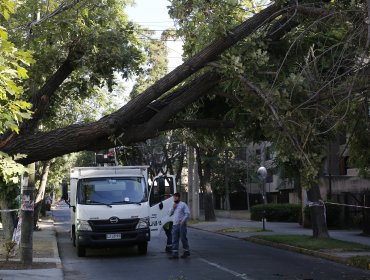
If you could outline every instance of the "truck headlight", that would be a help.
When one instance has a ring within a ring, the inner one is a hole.
[[[146,218],[141,218],[138,223],[136,227],[136,229],[140,229],[149,228],[149,217],[144,217]]]
[[[80,231],[92,231],[92,229],[87,220],[82,220],[78,219],[77,222],[77,230]]]

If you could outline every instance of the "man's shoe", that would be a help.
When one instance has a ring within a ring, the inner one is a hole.
[[[182,254],[181,258],[186,258],[190,256],[190,252],[188,251],[184,251],[183,256]]]
[[[173,255],[168,258],[170,259],[177,259],[180,257],[177,255]]]

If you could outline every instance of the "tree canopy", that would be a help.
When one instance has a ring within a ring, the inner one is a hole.
[[[28,156],[18,161],[24,163],[49,159],[75,151],[92,150],[135,143],[154,137],[161,131],[177,128],[192,127],[230,127],[230,121],[253,137],[272,139],[279,149],[282,161],[296,158],[306,167],[307,177],[315,177],[322,143],[328,138],[333,137],[345,122],[344,132],[362,126],[368,130],[368,98],[369,67],[368,50],[368,25],[364,23],[367,16],[365,1],[334,3],[309,2],[304,1],[255,6],[254,2],[244,1],[171,1],[170,14],[179,21],[180,35],[184,38],[186,62],[138,94],[124,106],[96,121],[87,122],[82,119],[43,131],[40,125],[53,118],[61,105],[66,106],[70,100],[79,100],[91,96],[95,89],[105,84],[110,91],[114,84],[114,74],[119,72],[124,78],[141,73],[145,46],[137,39],[135,25],[129,22],[124,13],[125,1],[52,1],[42,4],[32,0],[23,1],[13,19],[9,23],[12,41],[18,46],[31,50],[36,62],[29,67],[29,79],[24,82],[24,90],[32,105],[33,118],[24,122],[20,128],[20,134],[6,132],[0,138],[0,149],[10,154],[22,153]],[[183,111],[198,100],[209,100],[208,110],[215,100],[209,97],[216,94],[223,97],[224,102],[229,104],[226,112],[208,114],[211,110],[189,116]],[[353,122],[353,114],[362,114],[358,123]]]

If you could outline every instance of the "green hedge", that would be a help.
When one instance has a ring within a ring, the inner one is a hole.
[[[299,219],[301,206],[298,204],[259,204],[251,207],[251,220],[261,221],[263,216],[263,211],[265,211],[265,217],[267,221],[276,222],[298,222]]]

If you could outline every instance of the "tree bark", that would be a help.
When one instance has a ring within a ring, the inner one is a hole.
[[[204,201],[205,221],[215,221],[216,219],[214,208],[213,198],[213,194],[211,184],[211,166],[209,162],[207,161],[204,165],[204,179],[205,189],[203,201]]]
[[[6,241],[10,241],[12,238],[14,227],[13,212],[1,212],[1,219],[3,227],[4,236]],[[5,210],[5,209],[9,209],[8,204],[5,198],[0,198],[0,209]]]
[[[51,164],[51,160],[43,163],[43,167],[42,171],[41,178],[40,186],[38,190],[38,193],[35,200],[34,221],[34,229],[37,229],[37,223],[39,218],[41,207],[44,201],[46,185],[47,185],[47,181],[50,168]]]
[[[181,176],[184,164],[185,155],[186,151],[186,147],[185,149],[184,145],[181,145],[181,149],[180,154],[178,158],[178,162],[175,174],[179,181],[181,182]]]
[[[204,161],[202,159],[202,149],[196,146],[195,150],[196,154],[196,159],[198,170],[197,170],[199,178],[200,186],[201,191],[202,189],[203,197],[203,202],[205,218],[205,221],[215,221],[216,219],[214,208],[213,197],[210,179],[211,179],[211,165],[208,160]],[[209,156],[211,155],[206,155]]]
[[[313,184],[309,190],[307,191],[308,199],[310,203],[310,215],[312,224],[313,236],[315,238],[330,238],[327,226],[325,208],[325,206],[323,202],[321,197],[319,185],[317,184]]]
[[[185,86],[186,90],[180,95],[173,93],[176,97],[167,105],[153,116],[149,115],[149,119],[146,120],[146,123],[140,124],[126,128],[124,133],[122,133],[115,143],[111,136],[111,131],[112,117],[105,117],[96,122],[85,124],[78,124],[67,127],[54,130],[50,132],[27,135],[22,136],[15,139],[2,149],[8,154],[19,153],[26,154],[27,157],[19,160],[20,163],[25,164],[39,160],[47,160],[61,155],[84,150],[98,150],[119,145],[128,145],[132,143],[139,142],[157,136],[168,120],[174,116],[180,111],[200,97],[207,94],[218,81],[219,76],[209,72],[193,80],[190,86]],[[183,126],[179,123],[178,127]]]

